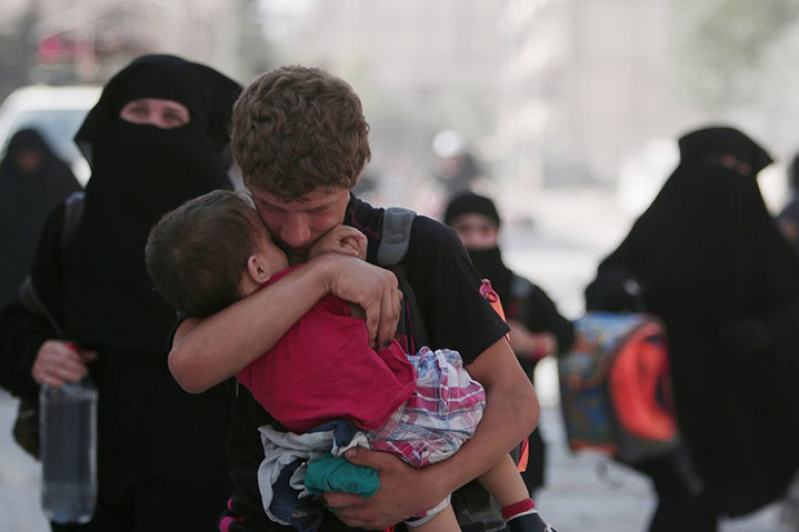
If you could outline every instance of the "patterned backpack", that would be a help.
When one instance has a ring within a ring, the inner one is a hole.
[[[588,312],[585,316],[575,321],[576,340],[570,352],[561,357],[558,362],[562,412],[569,446],[573,450],[589,449],[607,454],[621,462],[630,464],[675,451],[680,441],[673,402],[666,337],[663,324],[654,316],[642,313]]]

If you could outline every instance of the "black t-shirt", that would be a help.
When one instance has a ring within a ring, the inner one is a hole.
[[[417,216],[413,224],[409,248],[403,263],[406,278],[413,289],[429,335],[432,349],[446,348],[457,350],[467,364],[505,335],[509,329],[479,293],[480,280],[455,232],[442,224],[424,216]],[[232,511],[269,531],[288,531],[294,528],[281,526],[269,521],[262,508],[256,473],[264,455],[258,427],[267,424],[280,427],[243,386],[237,386],[231,432],[228,444],[235,492],[231,502]],[[353,226],[365,233],[369,241],[367,261],[375,264],[382,229],[383,209],[377,209],[353,197],[348,206],[344,223]],[[329,513],[319,530],[351,530]]]

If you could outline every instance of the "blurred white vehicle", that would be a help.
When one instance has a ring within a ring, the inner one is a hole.
[[[80,183],[85,185],[90,175],[90,169],[86,161],[81,155],[73,141],[74,136],[88,112],[98,100],[101,90],[99,86],[56,86],[32,85],[17,89],[9,95],[0,107],[0,153],[5,154],[7,144],[16,131],[26,128],[34,128],[39,130],[53,150],[72,167],[73,172]]]

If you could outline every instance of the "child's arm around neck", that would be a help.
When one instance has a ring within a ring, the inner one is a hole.
[[[365,261],[368,245],[368,241],[365,235],[359,230],[349,226],[341,225],[337,225],[322,236],[309,251],[309,259],[313,258],[326,253],[336,253],[355,257]],[[348,302],[351,317],[365,319],[365,312],[361,306]]]

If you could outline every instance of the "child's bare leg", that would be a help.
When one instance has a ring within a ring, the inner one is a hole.
[[[459,532],[460,528],[451,505],[448,505],[428,521],[418,526],[406,523],[409,529],[414,532]]]
[[[502,516],[507,521],[508,532],[554,532],[535,510],[535,506],[529,495],[527,488],[517,468],[510,455],[505,455],[495,466],[478,478],[479,483],[492,495],[502,509]]]
[[[505,507],[519,502],[529,498],[529,493],[516,465],[513,461],[510,455],[505,455],[495,466],[478,478],[479,482],[484,489],[489,492],[501,507]]]

